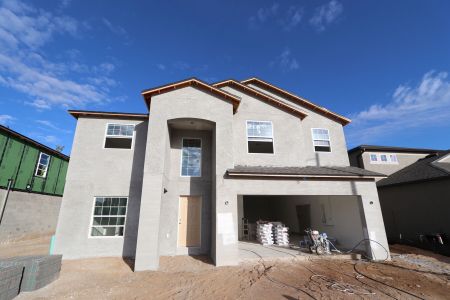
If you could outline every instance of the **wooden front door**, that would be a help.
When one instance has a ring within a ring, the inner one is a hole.
[[[183,247],[201,247],[201,222],[202,202],[202,198],[199,196],[181,196],[179,202],[179,214],[178,237],[178,246]]]

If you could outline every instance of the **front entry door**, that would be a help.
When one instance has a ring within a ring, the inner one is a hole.
[[[202,202],[202,198],[199,196],[181,196],[179,202],[179,214],[178,237],[178,246],[183,247],[201,247],[201,222]]]

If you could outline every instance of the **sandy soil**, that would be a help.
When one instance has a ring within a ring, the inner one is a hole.
[[[18,300],[29,299],[311,299],[449,299],[450,291],[450,271],[449,258],[414,248],[392,245],[393,258],[392,262],[374,263],[361,261],[318,259],[303,260],[292,258],[249,262],[236,267],[215,267],[205,257],[192,257],[182,256],[161,258],[161,271],[133,273],[131,269],[132,262],[116,258],[89,259],[64,261],[59,280],[37,291],[19,295]],[[0,255],[5,250],[0,248]]]

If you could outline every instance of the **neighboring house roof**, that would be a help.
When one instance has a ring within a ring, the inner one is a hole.
[[[429,149],[417,148],[395,147],[391,146],[387,146],[365,145],[361,145],[356,147],[349,150],[348,151],[349,154],[355,152],[375,151],[380,152],[388,152],[407,153],[435,153],[444,150]]]
[[[153,88],[142,91],[141,94],[144,98],[148,109],[150,107],[151,97],[155,95],[166,93],[177,89],[182,88],[189,86],[193,86],[207,91],[212,93],[227,101],[231,101],[233,105],[233,112],[235,113],[240,103],[240,98],[202,81],[196,78],[191,78],[176,82]]]
[[[144,119],[142,120],[148,119],[149,115],[148,114],[136,113],[128,113],[112,112],[96,111],[74,110],[68,110],[69,114],[70,114],[77,119],[80,117],[87,116],[91,117],[106,118],[116,118],[137,119]]]
[[[441,162],[445,156],[450,155],[450,150],[446,151],[442,151],[429,155],[406,167],[392,174],[388,177],[377,182],[377,187],[383,187],[396,185],[417,182],[446,178],[450,178],[450,162]]]
[[[48,154],[51,154],[60,158],[66,161],[69,161],[70,157],[43,144],[37,141],[23,135],[7,127],[0,125],[0,131],[5,132],[6,134],[15,138],[31,144],[33,145],[42,151]]]
[[[338,122],[344,126],[350,123],[351,120],[343,116],[333,112],[323,107],[317,105],[304,98],[298,96],[267,82],[255,77],[244,80],[240,82],[246,85],[253,84],[259,86],[271,92],[280,96],[285,97],[313,111],[323,115]]]
[[[363,178],[386,177],[386,175],[371,171],[354,167],[346,166],[348,167],[336,166],[326,166],[318,167],[314,166],[298,167],[279,167],[257,166],[236,166],[232,169],[227,169],[227,175],[232,176],[261,177],[289,177],[302,178],[306,177],[339,178]]]
[[[233,87],[253,96],[255,96],[262,100],[272,104],[281,108],[282,109],[292,113],[298,116],[302,119],[306,117],[307,115],[305,112],[293,106],[287,104],[281,101],[248,86],[244,85],[237,81],[232,79],[228,79],[230,80],[225,80],[220,82],[214,83],[213,86],[220,88],[227,86]]]

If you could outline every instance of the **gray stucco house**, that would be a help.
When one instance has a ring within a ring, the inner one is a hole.
[[[55,253],[63,254],[64,259],[105,256],[135,257],[135,271],[158,269],[160,256],[205,254],[210,256],[217,266],[236,265],[239,261],[239,241],[242,231],[242,219],[263,218],[287,223],[292,233],[302,233],[304,228],[311,226],[337,238],[340,247],[348,249],[364,238],[375,240],[388,249],[387,241],[375,181],[381,174],[350,166],[343,129],[350,120],[260,79],[252,78],[242,81],[228,80],[211,84],[192,78],[143,91],[142,95],[148,108],[149,114],[82,111],[68,111],[78,120],[76,128],[65,190],[56,233]],[[385,259],[386,251],[376,243],[366,243],[363,249],[374,259]]]

